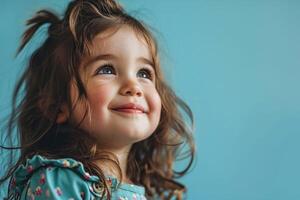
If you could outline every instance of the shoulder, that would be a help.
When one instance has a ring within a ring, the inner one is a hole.
[[[28,159],[24,165],[20,165],[15,172],[12,178],[12,191],[16,194],[21,195],[21,199],[43,199],[47,198],[54,199],[89,199],[93,192],[92,185],[100,181],[98,177],[89,175],[84,169],[82,163],[70,158],[58,159],[48,159],[41,156],[37,155],[29,159]]]
[[[82,199],[86,200],[95,199],[101,199],[103,190],[101,186],[99,177],[91,175],[85,171],[82,163],[71,158],[55,159],[49,159],[38,155],[36,155],[27,160],[25,164],[19,166],[12,176],[10,192],[13,196],[20,196],[20,200],[31,199],[29,200],[50,199],[61,200]],[[145,200],[145,191],[144,187],[135,185],[125,184],[121,184],[115,177],[107,177],[107,179],[111,193],[111,199],[128,199]]]

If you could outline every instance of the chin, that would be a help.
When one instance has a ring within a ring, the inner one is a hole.
[[[152,133],[141,133],[140,131],[138,132],[134,132],[128,133],[126,134],[127,138],[132,144],[138,142],[142,141],[146,139],[152,135]]]

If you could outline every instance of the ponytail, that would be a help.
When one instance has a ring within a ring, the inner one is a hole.
[[[17,56],[23,49],[35,33],[41,26],[47,23],[50,23],[49,31],[49,35],[53,32],[54,26],[60,23],[60,19],[58,17],[55,13],[47,10],[41,10],[37,12],[35,16],[28,20],[26,24],[26,25],[30,27],[24,32],[22,38],[21,43],[16,53]]]

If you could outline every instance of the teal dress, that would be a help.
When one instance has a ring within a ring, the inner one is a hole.
[[[91,175],[85,171],[82,163],[70,158],[60,159],[48,159],[39,155],[37,155],[27,160],[26,165],[20,165],[15,172],[12,178],[12,182],[11,186],[12,192],[17,193],[21,196],[21,200],[42,200],[46,199],[65,200],[96,200],[101,199],[102,195],[103,187],[99,186],[99,179],[97,176]],[[117,179],[113,177],[107,177],[111,193],[111,200],[146,200],[144,187],[130,184],[119,183]]]

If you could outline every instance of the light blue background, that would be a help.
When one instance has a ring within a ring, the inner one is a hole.
[[[188,187],[188,199],[197,200],[290,200],[300,199],[300,150],[300,90],[300,1],[293,0],[187,0],[122,0],[124,6],[143,19],[157,30],[157,35],[163,50],[162,58],[167,76],[177,92],[191,107],[195,114],[197,153],[197,161],[192,171],[182,180]],[[53,1],[38,0],[14,1],[5,0],[1,2],[0,15],[1,24],[0,39],[0,118],[7,114],[14,82],[18,76],[30,49],[15,60],[13,58],[20,36],[24,28],[24,21],[36,10],[45,6],[60,10],[66,5],[66,1],[59,0]]]

